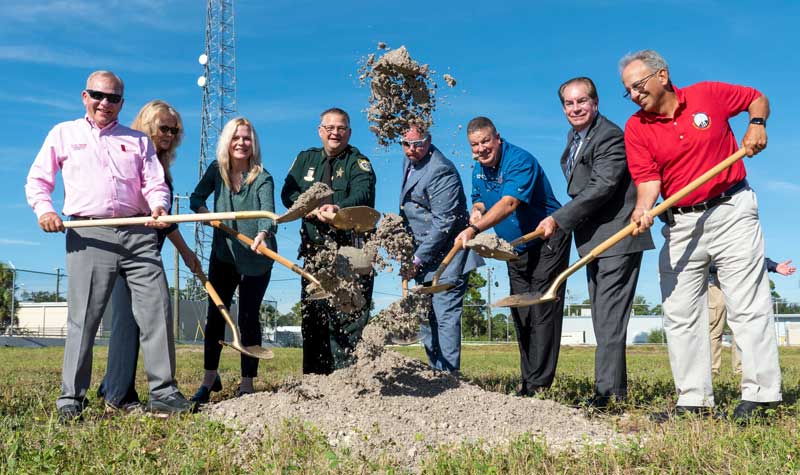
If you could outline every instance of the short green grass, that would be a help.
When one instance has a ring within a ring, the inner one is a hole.
[[[200,415],[159,420],[141,416],[104,416],[102,405],[94,396],[82,423],[65,426],[56,422],[54,402],[59,392],[62,348],[29,349],[0,348],[0,474],[23,473],[193,474],[198,473],[352,474],[367,473],[403,474],[414,471],[386,457],[368,460],[329,446],[324,435],[307,421],[289,420],[258,443],[243,440],[240,434]],[[800,349],[781,348],[785,404],[766,421],[741,428],[725,420],[683,419],[658,425],[649,421],[646,414],[673,406],[675,395],[665,347],[643,346],[629,349],[630,400],[618,408],[621,415],[601,416],[631,437],[622,445],[582,447],[563,452],[550,452],[542,441],[524,435],[503,446],[490,447],[468,444],[439,448],[426,458],[419,470],[427,474],[658,474],[662,473],[765,474],[800,473],[800,402]],[[491,391],[512,393],[519,383],[517,350],[515,345],[464,346],[463,377]],[[592,393],[594,348],[562,348],[556,382],[542,397],[577,406]],[[275,359],[262,363],[256,389],[272,390],[288,376],[300,374],[301,350],[278,349]],[[202,348],[197,346],[178,347],[178,379],[188,397],[202,377]],[[738,401],[738,382],[727,366],[715,383],[715,394],[721,410],[730,412]],[[221,364],[224,388],[214,399],[233,397],[238,377],[239,355],[226,349]],[[95,351],[94,392],[105,367],[106,348],[98,347]],[[399,350],[413,357],[423,358],[423,351],[412,347]],[[136,384],[142,397],[148,393],[143,374]],[[243,456],[237,448],[241,447],[253,447]]]

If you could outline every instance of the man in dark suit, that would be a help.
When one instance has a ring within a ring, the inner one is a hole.
[[[588,77],[578,77],[565,82],[559,89],[559,95],[566,118],[572,126],[568,134],[567,146],[561,157],[561,165],[567,181],[567,191],[572,200],[540,222],[538,228],[544,229],[547,238],[558,229],[574,233],[576,246],[581,257],[628,224],[636,201],[636,189],[632,182],[627,165],[623,133],[621,129],[598,112],[598,97],[594,83]],[[626,332],[635,292],[643,251],[654,248],[650,233],[643,233],[637,236],[625,238],[587,266],[587,278],[591,303],[593,324],[597,342],[595,361],[595,394],[590,403],[599,408],[606,407],[613,396],[622,401],[627,397],[626,349]]]
[[[403,183],[400,198],[400,213],[414,237],[414,265],[403,276],[408,279],[415,278],[418,283],[429,282],[446,255],[452,248],[456,234],[468,226],[468,219],[464,189],[457,168],[431,142],[431,135],[420,125],[411,125],[403,137],[402,144],[405,156],[403,163]],[[461,334],[461,318],[469,271],[483,265],[483,260],[473,252],[461,249],[455,256],[439,280],[439,284],[452,283],[453,287],[446,291],[432,294],[432,309],[428,315],[429,327],[422,326],[422,338],[431,366],[436,369],[457,373],[460,368]]]

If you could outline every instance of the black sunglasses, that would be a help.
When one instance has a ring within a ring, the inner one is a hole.
[[[118,94],[108,93],[87,89],[86,90],[87,94],[94,100],[101,101],[106,98],[110,103],[116,104],[122,100],[122,95]]]
[[[180,132],[180,128],[178,127],[170,127],[166,125],[159,125],[158,128],[160,132],[166,134],[167,132],[171,132],[172,134],[177,136]]]

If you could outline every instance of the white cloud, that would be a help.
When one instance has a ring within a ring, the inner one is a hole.
[[[185,68],[173,62],[155,62],[151,60],[139,59],[124,55],[114,56],[104,56],[77,49],[59,49],[48,46],[27,44],[29,45],[12,45],[0,46],[0,60],[78,68],[84,70],[93,69],[108,69],[124,71],[147,72],[158,71],[162,73],[184,72]]]
[[[14,245],[33,246],[37,246],[41,244],[40,242],[24,240],[10,239],[0,238],[0,245]]]
[[[782,181],[778,181],[772,180],[767,182],[767,189],[771,191],[779,192],[783,192],[795,194],[800,192],[800,187],[797,183]]]

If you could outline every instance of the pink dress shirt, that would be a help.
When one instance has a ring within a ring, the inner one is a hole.
[[[159,206],[169,210],[169,190],[164,180],[164,173],[152,143],[146,134],[121,125],[116,121],[100,130],[88,116],[77,120],[58,124],[49,133],[29,172],[25,189],[28,202],[38,217],[48,212],[54,212],[51,195],[56,183],[56,173],[61,170],[65,193],[63,215],[104,218],[149,215],[153,209]]]

